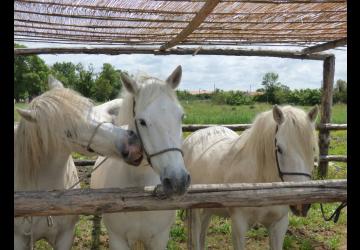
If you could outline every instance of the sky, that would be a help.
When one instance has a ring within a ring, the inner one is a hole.
[[[279,81],[292,89],[311,88],[320,88],[322,79],[322,61],[291,59],[267,57],[249,57],[239,56],[175,55],[162,56],[131,54],[133,55],[97,55],[75,54],[67,54],[63,55],[39,55],[48,65],[52,65],[57,62],[65,62],[82,63],[86,67],[91,64],[94,66],[96,73],[100,72],[103,63],[110,63],[117,69],[125,70],[132,74],[144,72],[164,80],[180,64],[183,70],[182,80],[178,89],[187,90],[213,90],[215,88],[226,90],[232,90],[253,91],[261,87],[261,80],[265,73],[270,72],[275,72],[279,74]],[[335,80],[340,79],[347,81],[347,48],[343,48],[327,51],[335,54],[336,59],[335,64]],[[37,43],[20,43],[29,47],[55,47],[53,44]],[[289,50],[303,48],[290,47],[268,47],[265,49],[284,49]],[[61,45],[61,47],[66,47],[66,45]]]

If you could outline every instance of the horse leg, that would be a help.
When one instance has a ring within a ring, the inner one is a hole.
[[[288,215],[287,212],[281,219],[277,221],[272,223],[268,228],[269,232],[270,248],[272,250],[282,250],[283,248],[283,244],[285,236],[288,226],[289,222]]]
[[[124,239],[113,233],[112,232],[111,230],[107,229],[109,238],[109,249],[112,250],[129,250],[131,249],[126,239]]]
[[[201,226],[202,222],[201,217],[202,219],[202,209],[190,209],[191,217],[189,213],[188,218],[188,225],[190,225],[190,229],[189,227],[190,232],[187,236],[191,236],[191,241],[189,238],[188,240],[192,242],[189,242],[189,249],[196,250],[200,250],[201,243],[200,242]]]
[[[165,230],[158,234],[149,241],[151,242],[146,243],[146,249],[149,250],[164,250],[166,249],[169,238],[170,231],[170,227],[169,230]]]
[[[200,249],[205,249],[206,238],[208,227],[210,223],[212,215],[211,213],[205,210],[204,211],[201,215],[201,223],[200,240],[199,238],[200,245]]]
[[[33,248],[34,247],[30,246],[30,237],[23,235],[18,234],[14,234],[14,250],[29,250]]]
[[[245,249],[246,241],[246,233],[248,229],[248,225],[247,221],[244,217],[241,212],[235,209],[230,214],[231,218],[232,234],[232,238],[233,246],[235,250],[243,250]]]
[[[74,229],[70,229],[62,231],[56,236],[56,238],[54,244],[54,249],[57,250],[70,250],[72,246],[74,238]],[[50,241],[49,242],[50,244]]]

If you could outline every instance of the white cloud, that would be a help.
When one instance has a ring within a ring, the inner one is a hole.
[[[249,90],[251,84],[252,90],[261,87],[261,81],[262,77],[265,73],[270,71],[278,73],[280,82],[287,85],[292,89],[299,88],[320,88],[322,79],[322,61],[317,61],[264,57],[210,56],[199,55],[195,56],[188,55],[184,56],[171,55],[167,56],[141,55],[137,54],[112,56],[108,55],[88,55],[80,54],[78,55],[41,55],[47,64],[51,65],[57,62],[70,61],[76,64],[81,62],[87,67],[90,63],[94,65],[96,73],[100,71],[103,63],[110,63],[118,69],[125,70],[134,74],[140,71],[144,71],[159,78],[165,79],[177,65],[182,65],[183,69],[183,76],[180,88],[194,90],[201,89],[212,90],[215,83],[217,88],[228,90]],[[335,74],[335,80],[340,79],[347,80],[347,51],[346,50],[332,50],[336,57]],[[37,44],[27,43],[26,46],[31,47],[41,47]],[[51,47],[52,45],[41,44],[45,46]]]

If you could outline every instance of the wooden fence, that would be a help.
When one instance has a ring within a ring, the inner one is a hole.
[[[180,197],[163,199],[159,198],[158,194],[154,194],[154,187],[136,188],[75,189],[66,191],[36,191],[14,192],[14,213],[15,217],[24,216],[40,216],[55,215],[78,214],[98,214],[116,212],[167,210],[194,208],[235,207],[256,207],[285,204],[298,204],[305,203],[347,201],[347,180],[319,180],[317,181],[295,182],[261,183],[220,184],[192,185],[186,194]]]

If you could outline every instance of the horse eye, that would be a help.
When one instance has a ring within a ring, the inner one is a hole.
[[[282,149],[278,146],[277,147],[277,152],[281,154],[283,153]]]
[[[146,124],[145,120],[141,119],[139,119],[139,121],[142,126],[146,126]]]

